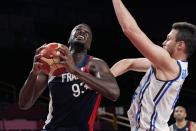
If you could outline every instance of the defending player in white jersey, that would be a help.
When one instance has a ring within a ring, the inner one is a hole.
[[[188,74],[188,64],[187,59],[194,51],[196,47],[196,26],[192,24],[185,22],[178,22],[173,24],[171,30],[166,39],[163,43],[163,48],[154,44],[138,26],[135,20],[123,4],[121,0],[113,0],[113,4],[115,11],[117,17],[120,25],[124,33],[145,58],[127,59],[121,60],[114,65],[111,69],[112,73],[116,76],[118,76],[130,70],[144,72],[146,72],[134,94],[133,97],[131,106],[128,112],[128,116],[130,120],[131,127],[131,131],[170,131],[167,123],[173,110],[175,104],[178,98],[179,93],[183,83],[185,79]]]

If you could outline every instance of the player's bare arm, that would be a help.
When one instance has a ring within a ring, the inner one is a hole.
[[[114,101],[116,101],[118,98],[120,94],[120,91],[116,81],[114,77],[110,71],[110,70],[107,64],[102,60],[95,58],[89,62],[89,66],[88,66],[90,73],[94,75],[96,77],[87,77],[83,79],[89,83],[88,85],[93,89],[102,94],[106,97]]]
[[[65,64],[67,71],[75,75],[81,80],[83,81],[91,88],[104,96],[109,99],[115,101],[117,100],[120,94],[120,91],[117,83],[109,68],[106,63],[102,60],[95,58],[89,61],[88,66],[91,75],[90,75],[87,73],[82,71],[76,67],[71,54],[68,48],[64,46],[65,47],[61,47],[58,49],[61,53],[60,56],[63,61],[61,62]]]
[[[41,57],[39,53],[42,50],[43,46],[37,49],[34,57],[33,66],[31,71],[28,77],[20,91],[19,98],[19,106],[20,108],[25,110],[30,108],[35,102],[37,99],[41,94],[43,92],[47,85],[48,76],[41,72],[40,68],[41,64],[41,63],[38,62],[38,59]]]
[[[191,125],[191,131],[196,131],[196,122],[192,122]]]
[[[173,131],[173,127],[171,126],[169,126],[170,131]]]
[[[112,66],[110,70],[111,70],[111,71],[115,77],[119,76],[131,70],[134,71],[142,72],[146,72],[150,67],[151,66],[151,62],[146,58],[129,58],[127,59],[123,59],[119,61]]]
[[[179,71],[179,68],[176,61],[173,59],[171,57],[167,51],[160,47],[154,44],[144,33],[138,26],[135,20],[123,4],[121,0],[112,0],[113,2],[114,7],[116,15],[123,31],[124,33],[134,45],[143,55],[143,56],[147,58],[152,62],[154,67],[160,71],[156,72],[161,74],[157,77],[161,77],[163,79],[169,79],[174,78],[178,75]],[[160,73],[165,72],[166,73],[162,74]]]

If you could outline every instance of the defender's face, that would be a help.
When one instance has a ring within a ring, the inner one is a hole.
[[[173,55],[176,45],[176,35],[178,31],[174,29],[172,29],[169,34],[168,33],[166,40],[162,43],[164,44],[162,44],[164,49],[168,51],[171,56]]]
[[[176,107],[174,111],[174,117],[175,119],[180,121],[185,119],[186,117],[186,112],[184,108],[180,107]]]
[[[72,30],[69,40],[69,43],[80,43],[84,44],[85,48],[90,49],[91,39],[92,41],[92,35],[90,29],[86,26],[81,24],[77,26]]]

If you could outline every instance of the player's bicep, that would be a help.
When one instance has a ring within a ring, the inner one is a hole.
[[[173,125],[169,126],[170,131],[173,131],[173,126],[171,126]]]
[[[130,67],[132,63],[132,59],[123,59],[119,61],[112,66],[110,70],[115,77],[119,76],[127,72],[129,67]]]
[[[132,65],[128,67],[127,71],[128,70],[131,70],[141,72],[146,72],[150,67],[152,63],[146,58],[137,58],[132,60],[130,59],[127,60],[132,62]]]
[[[95,58],[93,58],[89,63],[89,69],[90,73],[94,75],[96,77],[100,79],[106,79],[104,80],[109,79],[114,78],[114,77],[109,68],[107,64],[102,60]]]
[[[146,72],[150,67],[151,66],[151,62],[146,58],[139,58],[133,59],[135,58],[128,58],[130,59],[125,59],[121,60],[112,66],[111,71],[114,75],[114,76],[118,76],[123,74],[131,70],[134,71],[142,72]]]
[[[196,122],[191,122],[191,129],[192,131],[196,131]]]
[[[140,52],[143,56],[147,58],[152,62],[154,66],[162,68],[166,68],[171,65],[169,64],[172,63],[172,59],[168,52],[166,50],[159,46],[155,44],[140,30],[133,32],[129,31],[126,35],[134,45]]]

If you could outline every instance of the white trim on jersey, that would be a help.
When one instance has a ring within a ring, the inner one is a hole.
[[[49,78],[48,83],[52,81],[56,76],[49,76]]]
[[[47,121],[46,119],[45,124],[43,128],[44,130],[45,128],[45,127],[49,122],[50,124],[51,119],[52,121],[53,116],[52,115],[53,109],[52,102],[53,104],[52,100],[51,93],[49,94],[50,98],[49,107],[49,111],[47,117]]]

